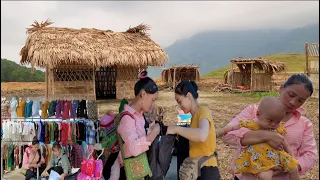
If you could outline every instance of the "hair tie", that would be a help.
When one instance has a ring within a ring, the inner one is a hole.
[[[140,74],[140,79],[143,79],[149,77],[146,75]]]

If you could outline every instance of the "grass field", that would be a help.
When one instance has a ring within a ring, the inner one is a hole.
[[[287,74],[288,73],[300,73],[304,72],[306,59],[304,54],[278,54],[274,55],[270,55],[264,56],[262,57],[273,61],[277,61],[284,62],[285,64]],[[217,77],[221,78],[228,69],[231,69],[231,64],[229,64],[229,65],[215,70],[209,73],[204,75],[204,77]],[[309,58],[309,60],[320,60],[317,58]]]

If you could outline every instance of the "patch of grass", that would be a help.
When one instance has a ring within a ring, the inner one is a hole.
[[[268,96],[278,97],[279,95],[279,93],[277,92],[255,92],[251,93],[249,92],[247,93],[242,93],[238,94],[238,95],[246,97],[250,97],[260,99],[263,97]]]
[[[305,54],[277,54],[273,55],[267,55],[262,57],[273,61],[279,61],[285,63],[286,71],[286,72],[291,73],[300,73],[304,72],[305,68],[306,60]],[[204,77],[218,77],[222,78],[225,72],[229,69],[231,69],[231,65],[229,63],[229,65],[215,70],[209,73],[204,75]],[[310,57],[309,60],[312,61],[317,61],[320,59],[315,57]]]

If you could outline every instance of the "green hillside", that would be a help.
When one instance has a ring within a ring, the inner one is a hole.
[[[306,59],[304,54],[274,54],[276,55],[272,55],[262,56],[265,58],[270,60],[284,62],[286,67],[286,72],[294,73],[303,72],[304,72]],[[231,64],[229,64],[229,65],[215,70],[209,73],[204,75],[204,77],[217,77],[222,78],[224,74],[227,70],[231,68]],[[311,60],[317,60],[319,58],[308,58]]]
[[[45,80],[45,73],[39,70],[35,70],[35,72],[33,73],[31,73],[31,68],[28,68],[24,66],[22,66],[12,61],[5,59],[1,59],[1,82],[44,82]]]

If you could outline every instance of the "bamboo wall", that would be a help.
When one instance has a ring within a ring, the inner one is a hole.
[[[253,75],[253,79],[252,90],[255,91],[271,91],[272,89],[272,74],[264,73],[254,73]],[[232,88],[237,88],[237,86],[242,86],[246,87],[251,88],[251,74],[249,73],[237,72],[235,72],[229,76],[228,77],[227,82],[232,85]]]
[[[89,68],[86,66],[81,66],[70,65],[66,66],[61,66],[55,69],[47,69],[47,86],[46,84],[47,99],[51,100],[60,99],[66,99],[70,100],[77,99],[96,100],[95,88],[94,73],[95,72],[93,68]]]
[[[310,61],[310,65],[309,74],[311,75],[309,75],[312,82],[313,82],[314,92],[312,96],[312,97],[317,98],[319,98],[319,61]]]
[[[139,73],[140,69],[138,68],[120,67],[121,68],[117,68],[116,88],[116,98],[119,99],[124,99],[122,98],[130,99],[134,98],[134,87],[135,83],[139,80]]]

